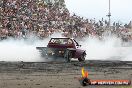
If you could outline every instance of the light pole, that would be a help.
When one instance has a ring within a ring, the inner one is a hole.
[[[111,10],[110,12],[111,8],[111,4],[110,0],[109,1],[109,11],[107,16],[108,16],[109,21],[108,25],[110,28],[111,20]]]

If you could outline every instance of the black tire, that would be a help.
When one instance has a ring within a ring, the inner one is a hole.
[[[83,53],[80,58],[78,58],[79,61],[82,62],[80,61],[85,61],[86,55],[86,53]]]
[[[71,62],[71,57],[70,59],[71,55],[69,50],[66,50],[64,57],[66,62]]]
[[[66,60],[67,63],[70,63],[71,61],[70,57],[69,59],[68,57]]]

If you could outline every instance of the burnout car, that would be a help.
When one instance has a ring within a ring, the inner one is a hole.
[[[86,55],[86,51],[81,49],[80,50],[81,45],[79,45],[77,41],[75,39],[69,38],[51,38],[47,46],[48,47],[35,47],[41,52],[42,56],[49,58],[50,57],[57,58],[55,57],[60,57],[64,58],[67,62],[70,62],[72,58],[74,59],[78,59],[80,61],[85,61]]]

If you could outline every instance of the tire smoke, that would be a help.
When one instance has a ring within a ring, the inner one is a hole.
[[[132,47],[128,45],[124,46],[123,45],[124,43],[120,40],[122,39],[115,37],[117,36],[108,36],[101,39],[101,40],[95,37],[86,37],[81,40],[77,41],[83,46],[81,48],[85,50],[86,50],[87,55],[86,59],[89,60],[115,60],[128,61],[132,61]],[[49,61],[44,58],[42,58],[38,50],[36,50],[36,47],[46,47],[50,38],[47,38],[43,40],[39,40],[39,39],[33,37],[25,40],[16,40],[12,39],[4,40],[0,42],[0,61],[16,61],[33,62],[42,62]],[[58,36],[59,35],[58,33],[50,37]],[[131,43],[130,44],[131,46]]]
[[[132,47],[128,45],[126,45],[124,46],[125,43],[124,42],[123,43],[121,39],[116,37],[117,36],[109,36],[105,37],[101,40],[97,39],[99,38],[94,37],[84,38],[83,41],[80,41],[81,46],[82,44],[82,49],[85,49],[87,53],[87,55],[86,59],[89,60],[115,60],[128,61],[132,61]]]
[[[0,42],[0,61],[17,61],[32,62],[40,62],[45,61],[40,55],[38,51],[36,50],[36,46],[43,46],[47,44],[46,41],[47,43],[47,39],[43,40],[43,41],[35,39],[35,41],[32,37],[32,39],[22,40],[22,39],[20,40],[16,40],[12,39],[4,40]]]

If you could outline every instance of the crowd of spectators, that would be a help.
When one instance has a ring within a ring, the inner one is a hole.
[[[55,33],[61,33],[63,37],[64,36],[66,37],[81,38],[87,36],[96,36],[101,37],[105,34],[113,33],[119,35],[117,36],[121,37],[125,39],[127,38],[131,39],[132,38],[130,34],[131,32],[132,22],[131,22],[128,24],[123,25],[119,23],[115,23],[115,21],[111,26],[107,25],[109,24],[108,21],[103,19],[103,18],[97,22],[95,19],[85,19],[82,17],[75,15],[77,14],[70,15],[70,14],[67,8],[65,7],[64,0],[56,0],[52,0],[52,2],[49,0],[1,0],[0,3],[0,38],[1,40],[6,39],[11,37],[14,38],[18,39],[21,38],[26,38],[31,35],[33,35],[38,37],[41,39],[43,39],[50,36]]]

